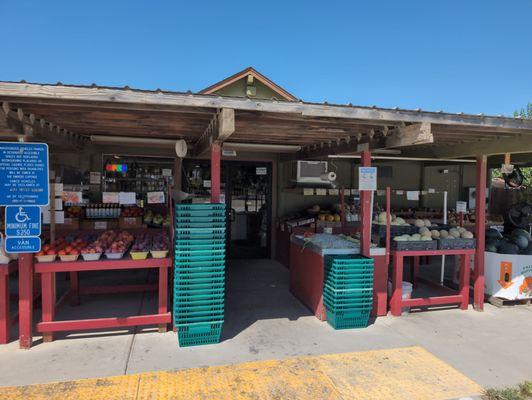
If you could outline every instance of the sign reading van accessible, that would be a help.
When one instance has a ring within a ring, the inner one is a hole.
[[[41,143],[5,142],[0,142],[0,206],[7,206],[11,205],[22,206],[27,205],[44,206],[49,204],[49,183],[48,173],[49,169],[48,150],[48,145]]]

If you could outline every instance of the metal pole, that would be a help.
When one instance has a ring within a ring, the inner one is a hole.
[[[443,216],[443,224],[446,225],[447,223],[447,191],[444,191],[444,195]],[[442,256],[441,271],[440,279],[440,283],[442,286],[444,282],[445,266],[445,255]]]

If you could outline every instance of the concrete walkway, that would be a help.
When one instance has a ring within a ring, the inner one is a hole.
[[[19,350],[17,341],[0,347],[0,386],[22,385],[130,374],[151,371],[173,370],[311,355],[320,355],[415,346],[420,346],[484,387],[511,385],[532,377],[530,366],[530,333],[532,329],[532,307],[517,307],[510,309],[500,309],[487,305],[484,313],[454,309],[413,313],[399,318],[389,317],[380,318],[367,329],[336,331],[326,323],[318,321],[288,290],[288,271],[275,261],[233,261],[228,271],[227,310],[222,344],[195,347],[179,348],[176,333],[158,334],[154,329],[57,335],[57,341],[45,344],[38,341],[30,351]],[[58,318],[75,318],[79,315],[101,316],[120,315],[156,309],[156,299],[150,294],[143,296],[131,295],[83,297],[81,307],[65,306],[58,311]],[[82,282],[96,279],[82,276]]]
[[[308,356],[278,360],[251,362],[225,366],[175,371],[137,374],[95,379],[88,379],[70,382],[6,388],[0,394],[0,400],[30,399],[39,400],[71,400],[83,399],[122,400],[155,399],[162,400],[217,399],[245,400],[252,399],[313,400],[317,399],[338,400],[356,399],[379,400],[445,400],[479,394],[482,388],[459,372],[419,347],[317,356]]]

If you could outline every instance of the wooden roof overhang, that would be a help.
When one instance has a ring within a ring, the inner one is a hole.
[[[212,142],[224,142],[266,145],[293,145],[302,147],[292,158],[323,158],[330,154],[351,154],[366,148],[373,150],[388,148],[401,149],[401,155],[425,157],[454,158],[496,154],[532,152],[532,120],[504,117],[368,107],[223,97],[212,95],[92,86],[75,86],[40,84],[20,82],[0,82],[0,139],[7,140],[23,135],[33,140],[44,140],[59,146],[74,146],[81,148],[97,137],[117,137],[118,144],[121,137],[170,140],[185,139],[197,155],[203,153]]]

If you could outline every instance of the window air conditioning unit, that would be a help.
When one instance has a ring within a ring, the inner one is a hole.
[[[337,174],[332,173],[328,173],[328,165],[327,161],[300,161],[302,160],[294,162],[293,167],[293,176],[295,176],[296,184],[299,185],[330,186]]]

